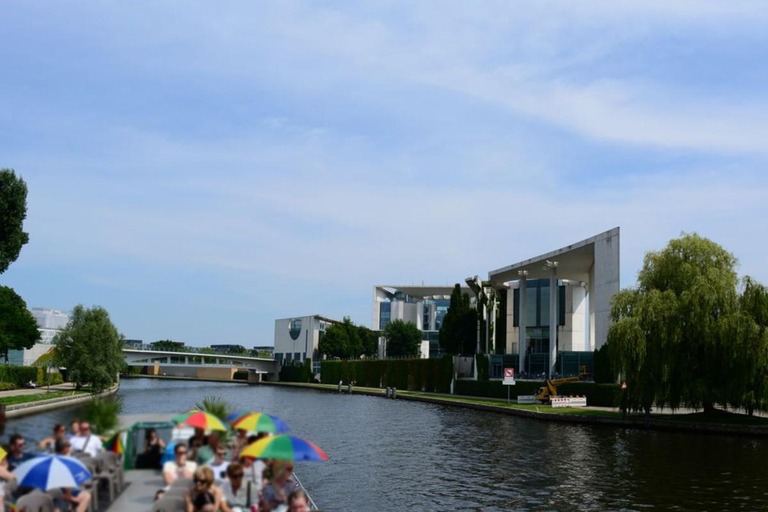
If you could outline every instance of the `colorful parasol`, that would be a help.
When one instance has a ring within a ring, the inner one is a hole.
[[[244,415],[232,423],[233,428],[245,430],[252,432],[259,432],[277,434],[281,434],[289,431],[290,429],[284,421],[277,417],[262,413],[257,412]]]
[[[120,456],[124,451],[124,446],[121,434],[122,433],[118,431],[110,437],[103,442],[103,448],[108,451],[113,452]]]
[[[175,423],[182,423],[194,427],[201,428],[207,430],[215,430],[226,431],[227,427],[219,418],[212,414],[203,411],[195,410],[190,410],[171,419]]]
[[[321,449],[309,441],[293,436],[286,434],[267,437],[247,446],[240,452],[240,456],[248,456],[256,458],[262,458],[301,461],[324,461],[329,458]]]
[[[232,423],[236,421],[242,417],[249,414],[251,414],[245,411],[237,411],[232,413],[231,413],[226,417],[226,421],[231,424]]]
[[[1,461],[7,456],[7,452],[2,448],[4,447],[0,446],[0,461]]]

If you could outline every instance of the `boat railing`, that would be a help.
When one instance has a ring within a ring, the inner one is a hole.
[[[310,511],[311,510],[318,510],[318,508],[314,502],[304,486],[295,472],[293,474],[294,478],[301,489],[304,491],[308,498]]]

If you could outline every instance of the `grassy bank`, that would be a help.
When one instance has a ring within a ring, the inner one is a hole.
[[[5,397],[0,398],[0,404],[9,405],[15,405],[52,399],[68,397],[79,395],[86,395],[91,391],[84,390],[76,391],[59,391],[43,392],[34,394],[20,395]]]

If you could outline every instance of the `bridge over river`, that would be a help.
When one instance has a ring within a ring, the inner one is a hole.
[[[249,374],[249,381],[259,381],[264,375],[275,376],[279,371],[279,363],[272,359],[225,354],[214,354],[191,351],[182,352],[163,350],[152,350],[148,347],[127,347],[123,349],[127,366],[136,367],[146,367],[148,375],[166,375],[223,380],[231,380],[236,372],[246,370]]]

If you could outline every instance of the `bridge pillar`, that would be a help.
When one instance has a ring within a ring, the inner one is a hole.
[[[253,370],[249,370],[248,375],[248,383],[251,384],[260,384],[262,381],[262,377],[261,373],[259,373]]]

